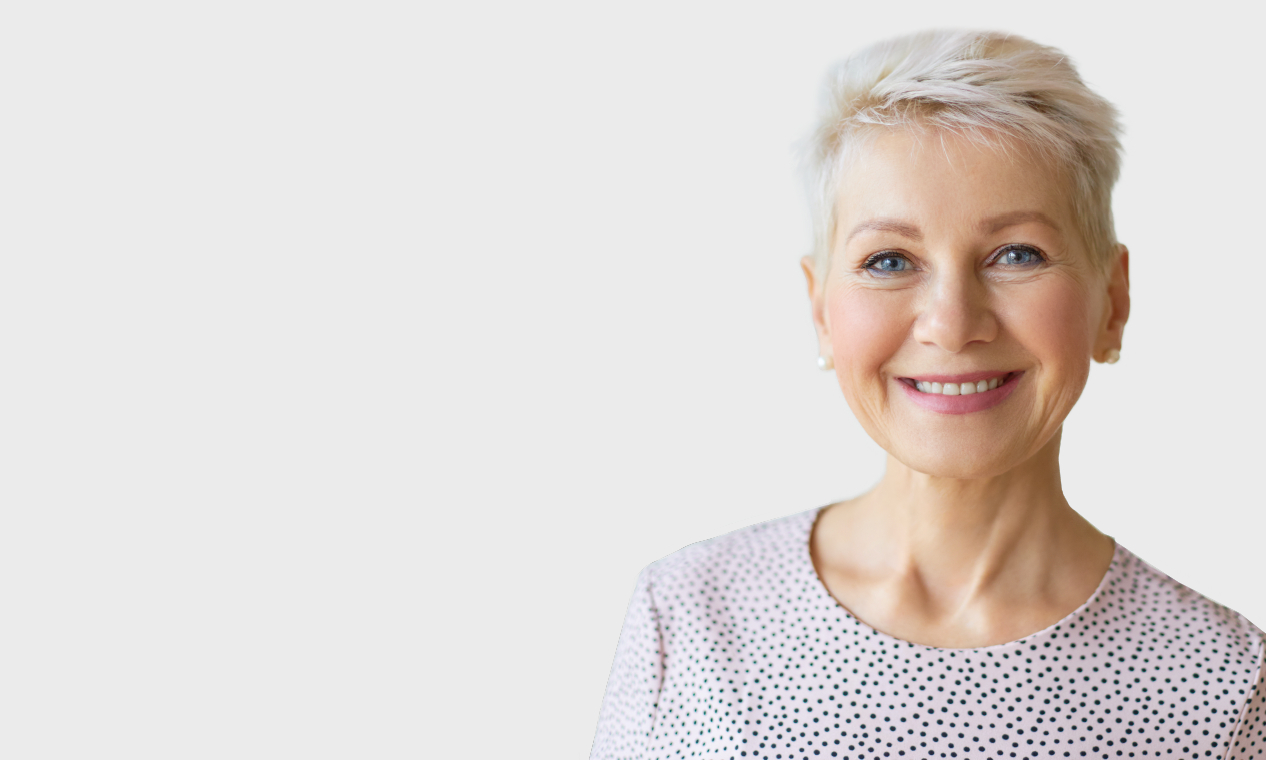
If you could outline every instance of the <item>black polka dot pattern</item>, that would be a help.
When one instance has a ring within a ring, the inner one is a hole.
[[[940,649],[905,642],[878,632],[852,617],[830,597],[813,570],[807,544],[817,509],[693,545],[649,566],[641,573],[622,631],[601,711],[592,759],[686,758],[784,760],[811,758],[1093,758],[1171,758],[1266,759],[1266,685],[1263,681],[1264,633],[1235,612],[1210,601],[1154,569],[1118,545],[1111,568],[1090,600],[1056,625],[1016,642],[975,649]]]

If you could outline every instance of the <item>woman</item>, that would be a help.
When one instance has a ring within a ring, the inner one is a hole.
[[[1085,386],[1091,361],[1116,362],[1130,306],[1127,251],[1114,237],[1110,200],[1120,158],[1114,109],[1085,86],[1062,53],[1019,38],[992,33],[925,33],[875,46],[844,62],[833,75],[812,152],[817,248],[803,260],[823,369],[833,369],[845,399],[865,430],[890,455],[880,484],[859,497],[689,547],[643,570],[622,632],[599,721],[594,758],[1015,757],[1266,757],[1263,631],[1147,565],[1076,513],[1062,495],[1058,462],[1061,426]]]

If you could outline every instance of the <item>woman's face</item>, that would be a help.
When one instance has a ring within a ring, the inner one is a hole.
[[[1092,262],[1075,222],[1067,183],[1053,165],[1016,146],[1007,151],[976,145],[951,134],[888,131],[875,139],[852,164],[841,182],[833,247],[827,272],[820,276],[805,262],[822,356],[832,356],[837,377],[848,404],[870,436],[899,461],[920,472],[947,477],[980,477],[1002,473],[1034,455],[1054,436],[1083,390],[1091,360],[1118,346],[1129,306],[1127,259],[1124,250],[1105,276]]]

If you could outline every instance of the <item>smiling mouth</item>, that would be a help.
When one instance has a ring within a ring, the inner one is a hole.
[[[913,387],[921,393],[950,396],[967,395],[991,391],[1005,384],[1019,376],[1020,372],[1011,372],[974,382],[952,383],[946,383],[917,380],[913,378],[899,378],[901,382]]]

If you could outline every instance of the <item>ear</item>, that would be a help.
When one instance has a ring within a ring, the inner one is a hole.
[[[1125,245],[1119,245],[1116,258],[1107,271],[1107,291],[1108,303],[1095,348],[1095,357],[1101,359],[1109,349],[1121,350],[1124,327],[1128,319],[1130,311],[1129,276],[1129,252]]]
[[[824,279],[817,276],[814,259],[810,256],[804,256],[801,260],[801,265],[806,281],[811,307],[812,320],[817,334],[819,357],[832,357],[832,350],[829,329],[824,310]]]

